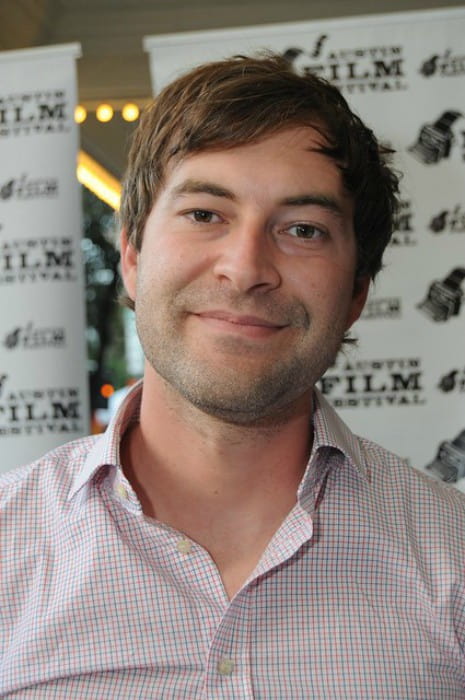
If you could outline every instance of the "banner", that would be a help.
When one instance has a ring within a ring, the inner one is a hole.
[[[321,390],[353,430],[407,458],[415,466],[464,489],[465,479],[465,48],[465,9],[404,13],[147,37],[144,44],[150,55],[154,93],[181,73],[197,64],[237,54],[248,54],[269,48],[284,55],[297,72],[312,71],[336,84],[354,109],[384,142],[389,142],[398,152],[395,166],[403,172],[401,203],[394,236],[385,256],[385,267],[373,287],[364,314],[354,328],[360,347],[342,352],[320,383]]]
[[[86,363],[84,295],[80,240],[81,236],[81,201],[76,175],[78,135],[74,119],[76,99],[76,77],[75,60],[80,54],[79,44],[68,45],[0,53],[0,297],[1,301],[0,334],[0,471],[5,471],[39,457],[51,448],[89,432],[89,417]]]

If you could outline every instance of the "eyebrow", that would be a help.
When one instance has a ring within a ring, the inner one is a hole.
[[[233,192],[221,186],[211,182],[192,179],[187,179],[172,190],[172,199],[185,195],[199,193],[209,194],[213,196],[226,198],[232,201],[236,201],[237,199]]]
[[[217,197],[222,197],[234,202],[237,201],[237,197],[233,192],[222,186],[211,182],[189,178],[181,183],[172,190],[171,197],[173,199],[186,195],[198,193],[208,194]],[[319,206],[340,216],[343,216],[343,210],[338,200],[330,196],[322,194],[300,194],[293,196],[287,197],[277,202],[281,206]]]
[[[321,194],[304,194],[290,197],[281,200],[280,204],[286,206],[318,206],[328,210],[340,216],[343,216],[343,210],[338,200],[330,196]]]

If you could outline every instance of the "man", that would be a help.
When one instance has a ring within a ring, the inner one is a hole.
[[[281,57],[240,58],[202,66],[168,86],[145,113],[131,149],[122,205],[121,266],[128,303],[133,306],[146,361],[144,381],[128,395],[104,437],[83,439],[58,449],[32,465],[3,478],[2,490],[2,698],[337,698],[436,699],[465,697],[464,499],[460,494],[427,479],[381,448],[352,434],[313,387],[337,355],[347,331],[358,317],[390,236],[397,184],[372,133],[353,115],[337,90],[313,76],[295,76]]]

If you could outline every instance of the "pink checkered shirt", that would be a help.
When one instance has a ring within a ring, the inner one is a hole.
[[[314,419],[315,441],[306,471],[298,490],[298,502],[275,535],[250,578],[229,602],[216,568],[206,551],[181,533],[146,517],[120,466],[119,443],[128,424],[138,419],[140,386],[129,395],[104,436],[85,438],[59,448],[35,463],[2,477],[0,496],[1,587],[0,594],[0,694],[1,698],[158,699],[276,699],[323,698],[442,700],[465,698],[465,546],[465,500],[463,495],[412,470],[383,448],[354,436],[318,394]]]

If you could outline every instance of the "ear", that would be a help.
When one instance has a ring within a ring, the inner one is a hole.
[[[370,284],[370,276],[364,276],[355,279],[352,299],[347,319],[346,331],[357,321],[365,305],[369,290]]]
[[[126,291],[129,297],[135,302],[136,292],[138,257],[138,253],[132,243],[128,240],[127,231],[123,228],[120,235],[120,252],[121,256],[120,260],[121,270],[121,274]]]

